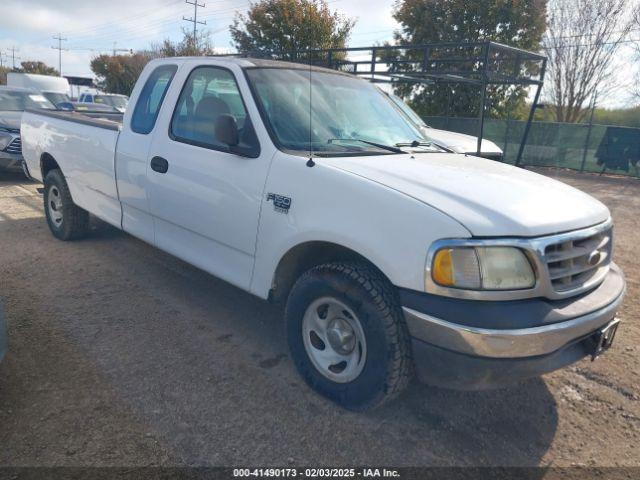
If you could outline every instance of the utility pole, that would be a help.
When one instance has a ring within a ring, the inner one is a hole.
[[[20,57],[16,57],[15,53],[19,50],[14,46],[7,50],[9,50],[11,51],[12,61],[12,69],[14,70],[16,69],[15,64],[16,59],[20,61]]]
[[[68,50],[62,48],[62,42],[68,40],[67,38],[63,38],[59,32],[57,36],[53,36],[53,40],[54,39],[58,41],[58,45],[57,47],[53,46],[50,48],[57,49],[59,53],[59,75],[62,76],[61,60],[62,56],[62,54],[61,56],[63,50]]]
[[[116,56],[118,52],[127,52],[132,53],[132,49],[120,49],[116,48],[117,43],[115,40],[113,43],[113,56]]]
[[[194,6],[194,14],[193,18],[187,18],[183,16],[183,21],[193,22],[193,39],[194,47],[197,53],[198,48],[197,39],[197,24],[206,25],[206,21],[198,21],[197,16],[198,8],[200,7],[204,8],[205,4],[198,3],[198,0],[191,1],[185,0],[185,3],[189,4]]]

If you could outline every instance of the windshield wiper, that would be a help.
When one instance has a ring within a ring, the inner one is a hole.
[[[379,148],[385,150],[395,153],[407,153],[399,148],[396,148],[400,145],[392,146],[386,145],[366,140],[362,139],[354,138],[332,138],[327,141],[328,145],[336,141],[344,141],[359,142]]]
[[[431,147],[429,146],[434,146],[443,150],[449,153],[455,153],[453,150],[438,143],[431,141],[423,141],[415,140],[411,142],[399,143],[395,144],[396,147],[412,147],[414,148],[422,146]]]

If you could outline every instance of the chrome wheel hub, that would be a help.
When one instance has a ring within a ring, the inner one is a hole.
[[[351,309],[342,302],[332,297],[323,297],[312,302],[305,312],[303,319],[302,332],[305,349],[313,365],[322,375],[331,380],[340,383],[345,383],[355,380],[363,370],[366,359],[366,339],[361,325],[357,317]]]
[[[53,185],[49,189],[47,199],[47,206],[49,214],[51,220],[55,226],[60,226],[62,222],[63,218],[62,207],[62,199],[61,194],[57,186]]]
[[[331,320],[327,329],[327,336],[329,343],[333,349],[342,355],[348,355],[355,349],[355,334],[353,330],[346,320],[341,318],[337,318],[332,320]]]

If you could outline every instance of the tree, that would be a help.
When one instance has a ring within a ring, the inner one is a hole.
[[[628,90],[632,95],[635,100],[640,102],[640,42],[636,41],[630,42],[634,52],[634,59],[636,68],[634,81],[629,85]],[[640,7],[633,10],[633,25],[631,29],[635,32],[640,31]]]
[[[94,58],[89,66],[97,78],[97,87],[107,92],[129,95],[142,71],[148,62],[154,58],[182,56],[212,55],[214,51],[209,38],[209,33],[205,31],[198,32],[197,42],[194,42],[193,34],[183,28],[183,39],[176,42],[166,39],[161,44],[152,44],[149,50],[139,51],[131,55],[110,55],[104,54]]]
[[[8,74],[11,70],[9,68],[2,66],[4,67],[0,67],[0,85],[6,85],[7,81],[7,72]]]
[[[197,37],[195,41],[192,32],[183,28],[183,40],[176,42],[166,39],[160,44],[152,45],[150,53],[154,58],[164,57],[187,56],[198,56],[213,55],[215,52],[210,39],[210,35],[208,31],[204,30],[197,32]]]
[[[242,14],[237,14],[233,23],[230,27],[230,33],[234,44],[239,52],[253,54],[273,54],[282,59],[294,59],[293,52],[311,49],[341,48],[346,46],[355,21],[344,17],[336,12],[332,13],[325,0],[262,0],[252,4],[246,16]]]
[[[550,4],[548,23],[548,29],[543,41],[545,52],[548,58],[548,71],[545,83],[545,98],[554,106],[556,122],[580,122],[588,111],[583,108],[595,91],[601,96],[613,87],[613,64],[620,45],[632,28],[634,16],[633,10],[637,13],[639,7],[632,7],[630,0],[552,0]]]
[[[485,0],[481,2],[471,2],[467,0],[398,0],[393,16],[401,25],[401,30],[395,33],[396,43],[402,45],[450,42],[467,42],[494,41],[529,50],[538,51],[545,28],[546,0]],[[412,105],[422,114],[442,114],[446,111],[452,115],[477,116],[480,103],[480,87],[458,84],[447,84],[435,86],[400,84],[395,87],[397,95],[411,98]],[[524,89],[504,86],[488,88],[488,99],[493,115],[503,116],[508,109],[516,107],[525,101],[526,93]]]
[[[38,61],[25,61],[21,62],[21,68],[16,70],[21,73],[36,74],[54,76],[59,76],[59,72],[55,68],[47,66],[44,62]]]
[[[137,52],[132,55],[100,55],[92,60],[90,65],[91,69],[98,79],[97,84],[100,89],[107,92],[128,95],[130,94],[138,78],[144,67],[151,59],[151,55],[147,52]]]

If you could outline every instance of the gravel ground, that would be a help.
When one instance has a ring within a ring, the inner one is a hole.
[[[564,370],[499,391],[459,392],[414,385],[400,399],[376,411],[357,415],[338,408],[309,390],[297,375],[287,355],[280,310],[108,226],[98,223],[88,239],[71,243],[56,241],[47,230],[36,185],[14,176],[0,176],[0,288],[9,328],[10,350],[0,369],[0,466],[293,465],[468,465],[533,466],[537,465],[640,466],[640,264],[638,260],[640,191],[639,180],[545,171],[596,196],[610,207],[616,223],[616,259],[625,271],[629,287],[614,348],[594,363],[584,360]]]

